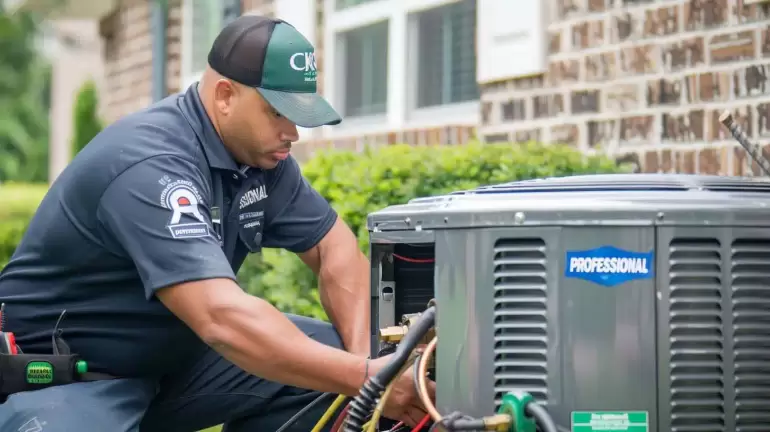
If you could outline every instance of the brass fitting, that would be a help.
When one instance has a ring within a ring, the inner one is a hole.
[[[384,328],[379,330],[379,338],[381,342],[396,344],[400,343],[409,331],[412,326],[416,324],[422,314],[421,311],[420,313],[404,314],[401,319],[399,325]],[[426,334],[418,343],[418,345],[427,345],[436,335],[435,325],[434,327],[430,328]],[[435,299],[431,299],[428,305],[428,307],[436,305]],[[430,360],[431,367],[434,367],[435,360],[435,356]]]
[[[504,432],[508,432],[510,430],[512,419],[510,415],[504,414],[496,414],[491,416],[485,417],[483,419],[486,431]]]
[[[398,343],[401,341],[408,331],[408,327],[404,325],[405,326],[393,326],[381,329],[379,337],[381,341],[385,342],[394,343]]]
[[[402,318],[400,325],[392,326],[380,329],[379,336],[380,341],[391,343],[400,343],[411,327],[419,320],[421,313],[415,313],[413,314],[405,314]],[[419,345],[427,345],[436,334],[435,327],[429,330],[424,337],[420,340]]]

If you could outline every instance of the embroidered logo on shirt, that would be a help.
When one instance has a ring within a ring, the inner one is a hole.
[[[268,198],[265,185],[260,185],[251,189],[244,194],[241,198],[239,204],[239,210],[242,210],[246,207],[253,204]]]
[[[203,201],[200,194],[195,186],[191,182],[183,180],[175,180],[167,183],[165,187],[161,193],[160,202],[163,207],[169,209],[172,213],[167,226],[171,234],[175,239],[196,238],[205,237],[210,235],[209,227],[200,211],[200,203]]]

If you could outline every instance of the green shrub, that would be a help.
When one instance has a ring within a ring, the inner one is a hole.
[[[77,96],[73,112],[74,130],[71,144],[73,155],[75,155],[87,145],[103,128],[103,123],[99,117],[98,112],[98,92],[95,83],[91,80],[84,82]]]
[[[589,157],[569,147],[559,146],[496,144],[473,144],[462,146],[412,147],[404,145],[395,145],[357,154],[349,152],[326,152],[310,160],[303,168],[303,172],[309,181],[332,205],[358,236],[360,246],[368,255],[368,237],[366,218],[368,214],[393,204],[405,203],[414,197],[423,197],[486,185],[526,179],[592,173],[610,173],[627,170],[605,157]],[[325,315],[318,301],[317,282],[313,274],[294,254],[280,250],[265,250],[260,257],[250,257],[244,267],[246,271],[262,274],[257,278],[244,278],[243,283],[247,290],[272,302],[283,311],[300,313],[325,319]]]
[[[30,220],[47,190],[47,184],[21,184],[1,183],[0,188],[0,268],[4,267],[7,263],[26,230]]]

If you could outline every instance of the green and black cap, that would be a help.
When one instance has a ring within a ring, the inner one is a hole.
[[[340,124],[342,118],[327,101],[317,93],[317,71],[314,47],[303,35],[287,22],[262,16],[246,15],[234,20],[223,29],[215,40],[208,56],[208,64],[221,75],[239,83],[256,88],[269,104],[282,115],[297,125],[306,128]]]

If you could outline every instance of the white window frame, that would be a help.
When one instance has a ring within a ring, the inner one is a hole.
[[[479,100],[418,109],[412,86],[416,83],[416,66],[407,62],[404,53],[415,53],[417,48],[416,18],[413,13],[457,2],[461,0],[378,0],[337,10],[335,1],[325,1],[324,46],[324,92],[327,99],[335,107],[343,107],[345,99],[345,54],[343,32],[366,26],[384,20],[389,22],[388,43],[388,96],[386,113],[381,115],[347,118],[338,126],[324,128],[323,135],[331,138],[409,129],[436,127],[453,124],[476,126],[480,122]]]
[[[181,41],[181,65],[180,69],[181,87],[185,89],[195,82],[199,80],[204,70],[193,70],[192,64],[193,42],[193,19],[192,11],[193,5],[192,0],[183,0],[182,5],[182,18]],[[221,11],[221,18],[223,18],[224,13]]]

